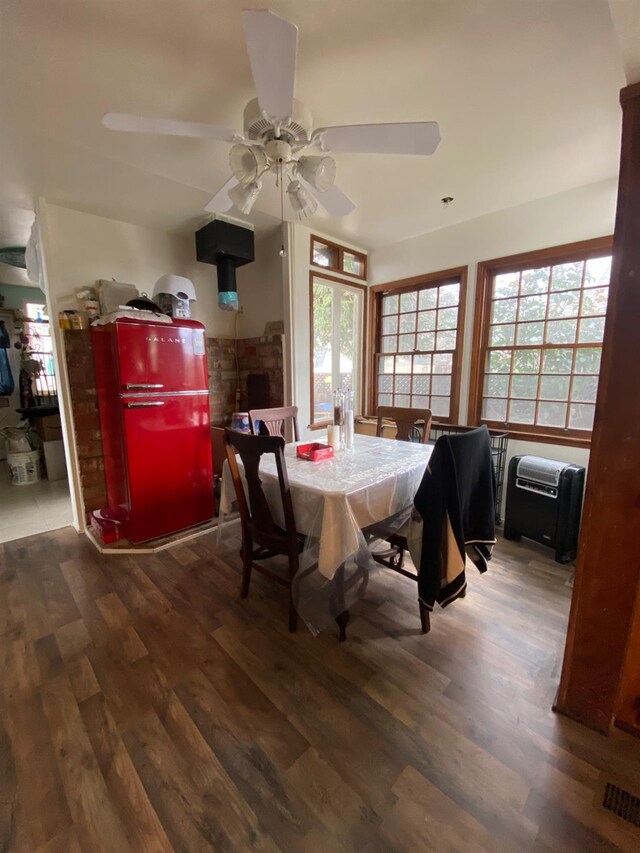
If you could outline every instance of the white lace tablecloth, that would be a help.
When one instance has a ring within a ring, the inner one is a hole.
[[[370,558],[368,545],[361,530],[394,517],[397,527],[407,520],[433,446],[355,434],[353,449],[338,451],[332,459],[314,463],[297,458],[295,444],[286,445],[285,457],[297,530],[308,538],[301,559],[300,577],[295,596],[297,609],[314,632],[325,626],[332,617],[329,600],[334,591],[332,581],[337,570],[343,568],[347,581],[351,573],[374,570],[376,565]],[[260,468],[264,490],[276,523],[284,524],[274,457],[263,457]],[[233,484],[226,462],[223,471],[220,505],[221,522],[232,509],[235,498]]]

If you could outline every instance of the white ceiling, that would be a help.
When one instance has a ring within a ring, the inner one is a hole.
[[[359,206],[341,222],[317,214],[310,225],[371,248],[615,175],[618,167],[620,120],[618,93],[625,79],[606,0],[441,0],[272,0],[267,6],[300,28],[296,96],[311,108],[315,125],[393,121],[438,120],[443,140],[433,158],[337,154],[339,184]],[[245,0],[4,0],[0,7],[0,153],[0,204],[9,209],[30,209],[36,196],[86,211],[149,226],[188,232],[202,219],[203,206],[229,175],[226,143],[109,132],[99,121],[108,110],[242,127],[242,108],[255,94],[239,16]],[[259,226],[278,213],[276,193],[271,188],[258,199]],[[446,210],[438,201],[445,195],[456,199]]]

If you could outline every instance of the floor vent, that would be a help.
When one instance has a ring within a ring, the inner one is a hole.
[[[607,783],[604,795],[603,806],[624,820],[640,828],[640,799],[627,791],[611,783]]]

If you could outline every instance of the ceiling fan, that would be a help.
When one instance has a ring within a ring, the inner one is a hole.
[[[441,139],[437,122],[370,124],[313,128],[311,113],[306,106],[294,98],[298,27],[265,9],[242,11],[248,53],[258,97],[248,103],[244,111],[244,135],[222,126],[107,112],[101,122],[112,130],[214,139],[232,143],[229,159],[232,175],[205,207],[208,212],[225,213],[234,206],[244,214],[249,214],[260,192],[264,175],[269,172],[275,175],[283,204],[285,180],[287,196],[298,219],[315,214],[318,202],[334,217],[343,217],[355,209],[355,204],[335,185],[336,163],[326,152],[427,155],[434,153]]]

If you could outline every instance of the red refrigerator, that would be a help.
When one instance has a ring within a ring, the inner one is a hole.
[[[133,542],[141,542],[186,528],[213,518],[214,506],[205,330],[202,324],[188,320],[175,320],[169,324],[122,318],[112,323],[91,327],[109,507],[117,512],[122,521],[124,535]]]

